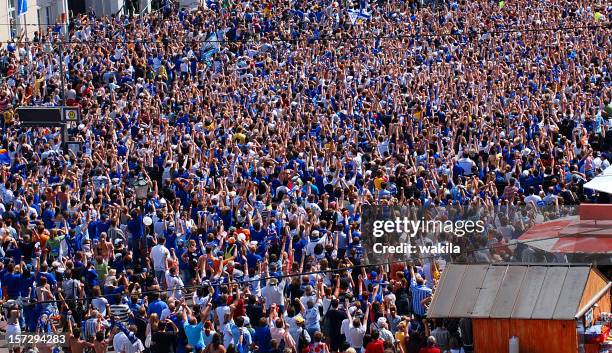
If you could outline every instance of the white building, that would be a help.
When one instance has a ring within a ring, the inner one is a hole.
[[[35,31],[45,31],[49,25],[53,26],[58,23],[67,23],[68,15],[68,0],[27,0],[27,11],[25,15],[17,16],[18,0],[0,0],[0,41],[5,41],[13,38],[17,38],[22,35],[32,40]]]
[[[0,42],[19,38],[22,34],[24,40],[27,35],[28,39],[32,39],[36,31],[45,31],[49,25],[54,26],[59,23],[67,24],[71,15],[88,12],[92,10],[99,16],[119,14],[126,13],[125,9],[127,0],[27,0],[27,11],[25,15],[17,16],[18,2],[23,0],[0,0]],[[151,11],[151,6],[152,0],[137,0],[139,8],[138,12],[143,13]]]
[[[128,5],[128,0],[80,0],[85,2],[85,11],[87,12],[93,10],[97,16],[110,16],[110,15],[126,13],[125,9]],[[139,9],[137,9],[137,13],[145,13],[151,11],[151,6],[152,0],[139,0],[137,1]]]

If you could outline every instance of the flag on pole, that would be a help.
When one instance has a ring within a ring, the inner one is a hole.
[[[356,11],[358,10],[348,10],[349,19],[353,25],[358,24],[360,24],[362,21],[367,20],[371,18],[371,15],[367,12],[362,10]]]
[[[20,16],[28,12],[27,0],[18,0],[17,16]]]
[[[201,60],[208,61],[216,53],[220,50],[220,41],[218,36],[216,32],[213,32],[206,40],[203,45],[201,49]]]

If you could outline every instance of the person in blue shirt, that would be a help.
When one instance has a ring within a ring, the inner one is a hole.
[[[130,235],[129,240],[129,248],[133,249],[133,255],[135,263],[139,263],[143,258],[141,251],[144,246],[142,242],[143,242],[144,234],[145,230],[143,220],[143,214],[141,213],[139,207],[130,214],[130,219],[127,223],[127,228]]]
[[[56,288],[57,282],[56,278],[54,274],[47,271],[49,269],[48,268],[47,264],[43,262],[40,266],[40,270],[36,277],[37,282],[39,282],[41,277],[45,277],[47,281],[52,288]]]
[[[46,229],[51,229],[55,228],[55,211],[51,203],[47,202],[49,203],[45,203],[44,208],[42,215],[42,219],[44,223]]]
[[[260,222],[255,222],[251,228],[250,231],[251,236],[251,240],[256,241],[259,243],[263,242],[267,234],[267,229],[261,226]]]
[[[85,283],[87,284],[86,288],[93,288],[93,287],[98,285],[99,284],[98,279],[99,277],[97,272],[94,266],[93,262],[89,262],[87,266],[87,268],[85,272]]]
[[[258,263],[262,262],[263,261],[263,257],[256,253],[257,248],[255,244],[251,244],[248,250],[246,255],[247,263],[247,267],[250,268],[256,268]]]
[[[20,296],[21,292],[21,287],[22,275],[18,267],[19,271],[15,271],[16,267],[12,262],[7,265],[7,272],[4,274],[2,282],[6,289],[6,294],[9,299],[16,299]]]
[[[271,342],[272,338],[270,328],[266,318],[261,318],[256,328],[252,338],[257,351],[260,353],[270,353],[272,350]]]
[[[168,306],[166,302],[162,300],[161,301],[160,294],[158,293],[152,293],[151,295],[152,301],[149,305],[147,311],[147,315],[151,315],[153,313],[157,314],[159,318],[160,317],[163,310],[168,308]]]
[[[172,222],[164,232],[164,236],[166,240],[166,247],[169,249],[177,249],[177,235],[175,226],[173,222]]]
[[[231,329],[233,340],[233,344],[236,346],[238,353],[249,353],[252,342],[251,332],[246,328],[244,326],[245,320],[245,316],[239,316],[234,319],[234,323]]]
[[[181,304],[182,317],[183,327],[187,339],[187,343],[193,347],[197,352],[201,352],[204,349],[205,345],[203,334],[204,323],[209,314],[213,304],[209,302],[204,310],[201,310],[200,315],[200,321],[194,316],[189,306],[184,303]],[[213,342],[214,344],[214,337]]]

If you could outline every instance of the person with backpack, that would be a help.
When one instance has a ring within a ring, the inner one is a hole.
[[[311,341],[311,338],[308,332],[304,327],[305,321],[303,317],[298,314],[295,318],[295,322],[297,326],[297,334],[298,340],[297,338],[296,347],[297,353],[308,353],[308,347]]]

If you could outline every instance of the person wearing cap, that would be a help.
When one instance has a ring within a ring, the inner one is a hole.
[[[297,352],[303,352],[306,347],[310,344],[311,338],[308,332],[304,327],[305,321],[301,315],[297,315],[295,318],[295,323],[297,327],[295,331],[292,335],[295,341],[295,345],[297,348]]]
[[[270,310],[272,304],[277,303],[282,312],[284,311],[286,279],[284,278],[279,282],[278,278],[270,276],[268,269],[268,262],[267,258],[263,262],[263,266],[265,273],[265,278],[269,278],[266,285],[261,290],[261,294],[263,299],[265,299],[265,304],[266,310]]]

